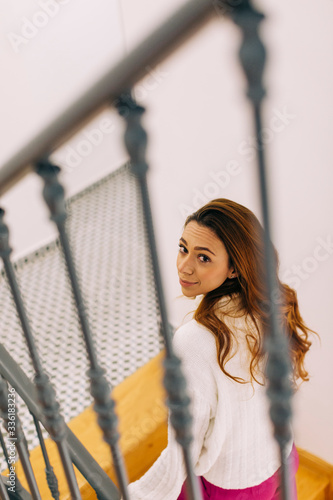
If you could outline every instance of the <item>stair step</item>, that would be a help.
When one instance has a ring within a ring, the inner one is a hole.
[[[333,500],[333,465],[331,465],[317,457],[302,449],[298,448],[300,463],[296,476],[297,489],[298,495],[298,500]]]

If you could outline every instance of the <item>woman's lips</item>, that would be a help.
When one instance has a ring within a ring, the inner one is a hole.
[[[179,277],[179,282],[182,287],[188,287],[193,286],[197,284],[197,282],[189,282],[185,281],[180,278]]]

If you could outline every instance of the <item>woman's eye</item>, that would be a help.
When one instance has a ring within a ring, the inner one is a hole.
[[[207,256],[203,254],[199,254],[198,257],[200,261],[204,263],[209,262],[211,262],[211,259]],[[179,252],[182,253],[187,254],[188,252],[188,250],[181,244],[179,244]]]
[[[202,255],[199,255],[200,260],[203,262],[210,262],[210,258],[205,255],[201,254]]]

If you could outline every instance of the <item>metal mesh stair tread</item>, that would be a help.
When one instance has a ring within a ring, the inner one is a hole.
[[[161,351],[163,345],[158,333],[158,308],[138,189],[127,164],[68,200],[68,231],[100,361],[113,387]],[[16,272],[41,358],[54,386],[66,423],[78,415],[91,404],[88,383],[85,373],[88,367],[80,330],[59,244],[57,239],[16,262]],[[0,274],[0,328],[4,345],[29,377],[33,377],[33,371],[14,305],[3,272]],[[30,450],[39,444],[31,417],[25,406],[19,401],[19,413],[26,435]],[[2,459],[2,470],[6,465]]]

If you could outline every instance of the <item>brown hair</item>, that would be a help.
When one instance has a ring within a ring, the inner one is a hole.
[[[266,272],[264,262],[264,245],[263,241],[264,231],[256,216],[247,208],[233,201],[226,199],[215,199],[204,206],[188,217],[185,222],[185,227],[189,222],[193,221],[212,230],[223,243],[229,256],[229,264],[234,267],[238,274],[237,278],[231,279],[227,278],[223,284],[204,295],[193,317],[212,332],[216,338],[218,362],[223,372],[229,377],[238,382],[243,383],[243,379],[233,376],[225,370],[225,365],[231,354],[233,334],[224,321],[216,313],[219,300],[225,296],[233,297],[236,292],[240,300],[240,308],[253,323],[255,327],[254,332],[249,331],[246,338],[251,358],[249,369],[252,378],[258,382],[256,375],[259,364],[265,356],[263,345],[268,328],[269,314],[266,287]],[[271,242],[272,253],[275,257],[276,269],[276,278],[282,303],[279,308],[279,322],[288,336],[294,383],[300,378],[304,381],[308,380],[308,374],[304,366],[304,358],[311,345],[308,336],[309,332],[315,333],[306,326],[300,314],[298,304],[296,291],[291,288],[286,284],[281,283],[278,277],[279,260],[277,251]]]

